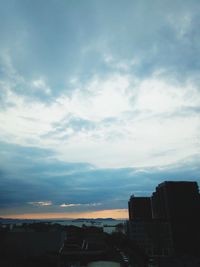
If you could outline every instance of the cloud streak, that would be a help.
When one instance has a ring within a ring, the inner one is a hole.
[[[64,203],[59,206],[63,208],[70,207],[76,207],[83,206],[90,207],[94,207],[102,205],[102,203],[89,203],[83,204],[75,203],[77,204],[69,203],[71,204]]]
[[[39,201],[37,202],[28,202],[28,204],[38,207],[47,206],[51,206],[52,204],[52,202],[50,201]]]

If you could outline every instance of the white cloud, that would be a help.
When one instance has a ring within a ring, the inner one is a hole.
[[[81,204],[68,204],[64,203],[59,206],[61,207],[72,207],[81,206]]]
[[[65,104],[73,115],[80,117],[86,119],[96,121],[107,118],[117,116],[122,112],[124,112],[130,109],[129,98],[127,94],[130,83],[130,77],[121,75],[110,75],[107,79],[103,80],[99,77],[94,77],[87,83],[83,85],[79,84],[80,88],[76,89],[70,100],[65,97],[56,100],[63,105]]]
[[[35,206],[51,206],[52,204],[52,202],[50,201],[40,201],[36,202],[28,202],[28,204]]]
[[[166,80],[158,79],[158,77],[153,77],[152,79],[148,79],[141,82],[138,86],[138,96],[135,104],[135,108],[143,112],[164,113],[169,113],[176,112],[181,109],[186,107],[199,106],[200,102],[200,93],[189,83],[184,86],[183,85],[167,83]]]
[[[64,203],[59,206],[61,207],[65,207],[63,208],[67,207],[71,207],[84,206],[92,207],[92,206],[96,207],[95,206],[103,205],[100,203],[93,203],[79,204],[71,204],[73,203],[69,204]]]
[[[36,90],[40,90],[47,94],[50,94],[51,92],[50,88],[46,83],[45,79],[43,78],[38,78],[40,79],[33,80],[31,83],[32,87],[36,89]]]
[[[21,97],[11,91],[7,88],[9,100],[12,105],[0,114],[0,120],[1,124],[0,128],[1,132],[1,138],[6,140],[9,135],[12,142],[16,142],[25,145],[27,140],[31,140],[32,138],[34,144],[42,145],[41,142],[40,135],[46,134],[53,129],[52,124],[61,120],[67,116],[72,114],[73,116],[95,121],[98,121],[109,117],[121,115],[120,113],[130,109],[128,96],[126,94],[126,90],[129,84],[129,80],[128,77],[115,76],[113,77],[109,77],[106,81],[102,81],[99,79],[93,79],[90,83],[85,85],[86,88],[76,89],[71,97],[64,95],[56,99],[54,103],[49,105],[41,103],[33,102],[28,103],[24,97]],[[73,133],[71,129],[67,129],[68,132]],[[50,144],[54,140],[49,140]]]
[[[54,150],[58,158],[68,162],[87,162],[100,167],[117,167],[166,165],[198,153],[198,149],[200,121],[199,116],[194,113],[187,113],[187,109],[200,107],[200,93],[191,80],[181,85],[162,77],[162,73],[157,72],[152,77],[140,80],[133,76],[114,73],[103,80],[96,75],[91,80],[84,84],[76,79],[74,91],[70,95],[64,94],[50,104],[44,104],[40,102],[26,102],[25,98],[13,93],[7,89],[11,106],[0,112],[0,122],[1,140],[29,146],[31,145]],[[66,124],[70,118],[77,118],[93,122],[95,127],[75,130]],[[62,130],[56,131],[55,123],[61,126]],[[185,111],[184,116],[180,113]],[[65,125],[61,124],[63,120]]]

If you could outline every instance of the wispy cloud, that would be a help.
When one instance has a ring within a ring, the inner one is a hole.
[[[61,207],[74,207],[81,206],[81,204],[68,204],[64,203],[59,206]]]
[[[83,206],[88,207],[94,207],[102,205],[102,203],[93,203],[79,204],[71,204],[73,203],[70,204],[64,203],[59,206],[61,207],[65,207],[63,208],[68,207],[75,207],[82,206],[85,207]]]
[[[192,155],[196,149],[196,142],[199,142],[198,131],[200,124],[198,115],[200,103],[200,92],[189,79],[185,85],[178,83],[174,84],[163,76],[155,73],[153,77],[141,80],[125,75],[115,76],[108,76],[106,80],[102,81],[97,77],[86,83],[82,83],[82,89],[73,91],[70,96],[66,94],[56,99],[54,104],[46,105],[39,103],[27,103],[21,96],[9,97],[13,105],[0,113],[1,131],[1,139],[7,142],[17,143],[24,146],[34,145],[38,147],[51,149],[57,155],[57,159],[61,159],[67,162],[88,162],[100,167],[132,167],[144,165],[156,165],[173,163],[181,159]],[[153,156],[152,151],[157,154],[174,150],[173,154],[169,153],[163,158]]]
[[[52,202],[50,201],[39,201],[37,202],[28,202],[28,204],[35,206],[39,206],[37,207],[44,206],[51,206],[52,204]]]

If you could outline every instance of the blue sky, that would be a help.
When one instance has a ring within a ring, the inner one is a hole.
[[[127,202],[130,195],[150,195],[158,183],[164,180],[191,180],[200,181],[200,61],[200,4],[198,0],[185,1],[99,0],[52,0],[46,1],[16,0],[2,1],[0,5],[0,183],[0,216],[40,213],[74,213],[102,210],[123,210],[127,208]]]

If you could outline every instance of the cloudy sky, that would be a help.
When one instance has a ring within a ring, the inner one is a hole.
[[[0,216],[9,217],[104,217],[116,217],[121,218],[127,216],[127,202],[131,194],[138,196],[149,196],[157,184],[165,180],[192,180],[200,182],[200,19],[200,0],[152,0],[45,0],[0,0],[0,197]]]

